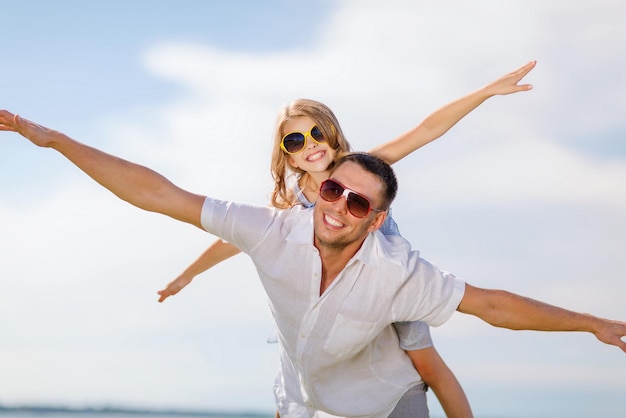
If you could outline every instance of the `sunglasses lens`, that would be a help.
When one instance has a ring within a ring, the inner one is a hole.
[[[352,192],[349,192],[347,200],[347,206],[350,213],[356,217],[360,218],[364,217],[369,213],[370,209],[370,205],[368,200],[361,196]]]
[[[316,126],[314,126],[311,130],[310,132],[311,136],[315,141],[320,142],[325,142],[325,139],[320,129]]]
[[[327,180],[322,183],[320,190],[320,195],[325,201],[333,202],[337,200],[342,196],[344,189],[338,184],[330,180]]]
[[[300,151],[304,148],[305,140],[305,136],[301,133],[294,132],[294,133],[289,134],[284,137],[282,142],[285,149],[288,153],[296,153]]]
[[[365,217],[370,211],[370,204],[368,200],[355,192],[349,191],[347,198],[347,210],[354,216],[360,218]],[[329,202],[334,202],[341,198],[345,190],[341,185],[331,180],[325,180],[320,187],[320,197]]]

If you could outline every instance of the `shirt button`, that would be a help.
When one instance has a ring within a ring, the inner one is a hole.
[[[300,337],[302,338],[306,338],[306,334],[301,334]]]

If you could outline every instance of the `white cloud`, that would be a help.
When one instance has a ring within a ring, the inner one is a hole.
[[[427,179],[416,184],[408,183],[403,193],[435,191],[444,205],[453,202],[457,205],[471,204],[491,206],[495,203],[505,204],[511,202],[534,202],[538,204],[580,204],[601,207],[613,207],[616,212],[622,211],[626,203],[626,182],[626,164],[622,161],[601,161],[594,156],[590,156],[529,130],[523,134],[488,142],[466,154],[449,157],[434,154],[436,162],[431,162],[424,175]]]

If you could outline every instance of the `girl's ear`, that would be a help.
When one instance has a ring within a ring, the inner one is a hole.
[[[294,158],[290,156],[289,155],[287,162],[288,160],[289,166],[290,164],[292,168],[299,168]]]

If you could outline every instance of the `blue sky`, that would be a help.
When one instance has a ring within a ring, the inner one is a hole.
[[[620,1],[580,2],[511,1],[380,2],[351,0],[318,2],[306,1],[110,2],[85,6],[82,2],[3,2],[2,100],[0,106],[112,153],[149,166],[194,192],[265,204],[269,190],[270,135],[277,110],[285,102],[298,97],[316,98],[332,107],[355,148],[365,150],[412,127],[434,109],[535,58],[539,63],[527,80],[535,86],[532,92],[490,99],[441,139],[396,165],[401,190],[393,212],[403,234],[430,260],[479,286],[503,288],[580,311],[625,319],[626,161],[626,58],[625,7]],[[155,293],[207,247],[214,238],[194,229],[119,202],[52,151],[38,149],[14,135],[5,133],[0,140],[0,326],[0,402],[267,410],[273,409],[271,388],[276,366],[276,348],[264,343],[271,323],[252,264],[242,255],[197,278],[183,293],[159,305]],[[457,313],[449,322],[433,331],[436,347],[461,381],[477,416],[592,416],[619,417],[626,408],[626,356],[582,334],[545,334],[495,329]],[[428,399],[434,415],[440,411],[435,398]]]

